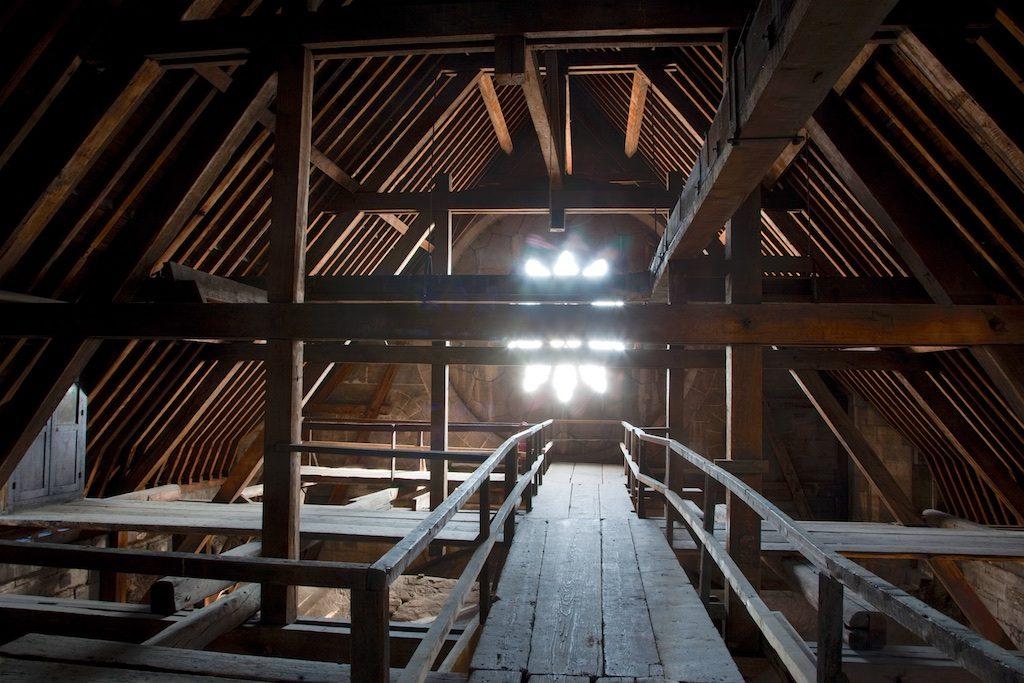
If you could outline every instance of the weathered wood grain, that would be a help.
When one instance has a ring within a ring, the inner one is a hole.
[[[700,600],[658,528],[653,522],[636,519],[630,521],[640,574],[658,649],[666,679],[698,682],[741,681],[742,677]]]
[[[483,669],[495,671],[525,671],[529,660],[531,630],[533,626],[543,556],[548,528],[545,521],[526,518],[519,523],[516,539],[509,552],[487,623],[482,633],[471,663],[471,669]]]
[[[596,676],[603,674],[602,649],[600,553],[600,522],[595,519],[571,519],[567,520],[550,520],[541,573],[536,612],[530,647],[529,669],[530,673],[575,674]]]
[[[637,557],[628,518],[601,520],[601,587],[602,597],[604,673],[610,676],[644,677],[661,673],[660,660],[637,561]],[[620,497],[626,499],[625,490],[620,487]]]

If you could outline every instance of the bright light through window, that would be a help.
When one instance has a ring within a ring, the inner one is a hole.
[[[551,271],[539,261],[536,259],[531,258],[526,261],[524,268],[524,272],[528,277],[539,278],[546,278],[551,276]]]
[[[625,351],[625,345],[622,341],[600,340],[591,340],[588,342],[588,346],[591,350],[600,351]]]
[[[575,257],[570,251],[562,251],[555,262],[551,272],[557,277],[574,277],[578,275],[580,270]]]
[[[567,403],[571,400],[576,388],[577,382],[577,371],[575,366],[566,364],[555,366],[552,378],[552,382],[556,397],[561,403]]]
[[[574,395],[579,384],[581,383],[594,393],[603,394],[607,392],[608,386],[607,369],[602,366],[587,364],[578,366],[571,364],[559,364],[552,369],[551,365],[539,364],[526,365],[524,369],[522,388],[527,393],[534,393],[549,381],[556,397],[561,403],[568,403]]]
[[[607,393],[609,381],[606,367],[594,364],[577,365],[570,362],[553,366],[537,362],[525,366],[522,385],[525,393],[533,393],[549,382],[557,400],[562,403],[570,402],[580,385],[597,394]],[[567,278],[580,277],[596,279],[608,276],[610,263],[604,258],[595,259],[581,269],[576,257],[571,251],[563,250],[552,263],[546,264],[536,258],[529,258],[524,265],[524,275],[534,278]],[[508,349],[536,351],[546,346],[554,350],[577,350],[586,345],[591,351],[620,352],[625,350],[625,342],[610,340],[585,340],[568,338],[542,340],[538,339],[521,339],[508,341]],[[623,301],[594,301],[593,306],[623,307]],[[566,354],[568,360],[573,360],[573,354]]]
[[[551,369],[549,365],[527,365],[525,369],[523,381],[523,388],[525,392],[532,393],[548,381],[550,375]]]
[[[602,394],[607,391],[607,375],[606,368],[602,366],[590,365],[581,365],[578,370],[580,379],[592,390],[597,393]]]
[[[587,278],[598,278],[606,276],[608,274],[609,268],[607,261],[602,258],[592,262],[583,270],[582,275]]]
[[[559,253],[553,264],[546,265],[536,258],[529,258],[524,265],[524,273],[527,277],[536,278],[547,278],[553,276],[563,278],[568,278],[582,276],[589,279],[598,279],[608,275],[610,268],[608,261],[602,257],[591,261],[586,267],[581,269],[576,257],[572,252],[566,250]]]

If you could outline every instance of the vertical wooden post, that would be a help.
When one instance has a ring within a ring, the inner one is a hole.
[[[668,428],[667,437],[680,443],[686,444],[684,397],[687,372],[686,368],[671,368],[666,371],[666,423]],[[666,484],[670,490],[680,494],[685,485],[686,475],[686,463],[681,457],[674,457],[670,448],[666,447]],[[668,273],[669,304],[686,304],[686,289],[685,272],[673,264],[678,262],[670,262]],[[670,546],[674,538],[674,528],[677,515],[671,505],[665,505],[666,533]],[[680,173],[670,173],[669,191],[681,192],[683,180]]]
[[[448,451],[448,421],[449,416],[448,399],[449,370],[447,365],[435,364],[431,366],[431,380],[430,403],[431,426],[430,441],[431,449],[437,451]],[[436,509],[447,495],[448,483],[448,460],[437,458],[429,461],[430,477],[430,509]]]
[[[763,459],[763,349],[755,345],[730,345],[726,352],[727,460],[759,460]],[[751,193],[728,223],[726,235],[726,253],[729,265],[726,283],[726,303],[749,304],[760,303],[762,296],[761,227],[760,188]],[[727,551],[755,588],[760,586],[761,562],[761,518],[734,495],[727,494]],[[726,640],[733,652],[755,654],[760,650],[759,631],[744,607],[727,585],[727,611]],[[744,481],[756,490],[762,489],[762,474],[743,474]]]
[[[434,250],[431,254],[431,271],[437,275],[449,275],[451,271],[451,215],[448,208],[450,181],[446,174],[438,174],[435,178],[434,190],[431,194],[431,209],[433,225],[432,242]],[[449,380],[449,369],[447,365],[436,363],[431,366],[430,416],[431,422],[431,450],[448,450],[449,400],[448,388]],[[430,460],[430,508],[435,510],[448,495],[448,461],[441,459]],[[447,341],[435,341],[434,346],[447,346]]]
[[[514,445],[508,452],[505,457],[504,491],[507,500],[511,495],[512,491],[516,484],[518,477],[518,455],[516,447]],[[516,510],[513,509],[504,522],[504,541],[507,547],[511,544],[515,530],[515,524]]]
[[[117,572],[101,571],[99,575],[99,600],[113,602],[127,602],[127,575]],[[120,548],[126,545],[127,534],[123,532],[109,532],[107,536],[107,548]]]
[[[544,450],[546,443],[544,437],[544,429],[542,428],[537,432],[538,448],[538,457],[544,456]],[[543,485],[544,476],[548,463],[546,458],[538,469],[538,487]]]
[[[304,298],[305,264],[305,237],[308,203],[313,70],[311,53],[301,45],[283,47],[279,53],[279,67],[267,276],[268,301],[272,303],[302,302]],[[267,344],[264,449],[264,487],[262,550],[264,556],[299,559],[300,454],[283,451],[281,447],[299,440],[301,435],[303,342],[284,339],[270,339]],[[266,584],[262,588],[261,618],[267,623],[287,624],[296,620],[296,587]]]
[[[705,475],[703,502],[703,529],[713,535],[715,524],[715,508],[721,497],[722,486],[709,475]],[[702,547],[699,560],[699,594],[702,600],[706,605],[710,600],[710,595],[712,580],[716,576],[720,575],[716,564],[706,549]]]
[[[638,478],[637,481],[637,488],[636,509],[638,517],[642,519],[647,517],[646,494],[646,488],[643,482]],[[635,456],[639,473],[643,474],[647,473],[646,459],[644,454],[647,449],[645,443],[638,436],[635,440],[637,448]]]
[[[479,617],[481,625],[485,623],[491,607],[491,559],[489,555],[482,566],[478,580],[479,586]],[[482,484],[478,494],[479,508],[479,520],[480,528],[477,542],[482,542],[490,537],[490,512],[491,508],[490,483],[489,479]]]
[[[822,571],[818,577],[818,631],[817,654],[817,683],[834,683],[841,680],[844,621],[843,616],[843,585]]]
[[[351,589],[351,649],[350,656],[352,680],[370,683],[383,683],[390,680],[389,623],[389,590],[386,584],[381,588],[373,587]]]

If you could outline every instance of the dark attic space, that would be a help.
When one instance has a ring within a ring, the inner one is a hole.
[[[1024,5],[1010,0],[9,0],[0,3],[0,682],[91,683],[657,683],[1024,683]]]

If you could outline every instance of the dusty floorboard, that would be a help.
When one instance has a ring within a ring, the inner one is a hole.
[[[621,466],[589,463],[553,463],[531,511],[522,519],[499,584],[498,597],[472,660],[473,681],[519,681],[524,673],[530,682],[660,679],[696,681],[741,681],[740,674],[696,594],[655,523],[637,519],[626,492]]]

